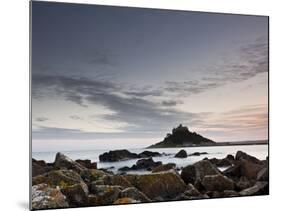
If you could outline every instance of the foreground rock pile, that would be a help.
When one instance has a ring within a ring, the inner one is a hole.
[[[152,161],[151,153],[146,152],[141,156],[137,155],[140,160],[136,163],[137,169],[151,167],[152,173],[140,175],[126,174],[115,174],[109,171],[97,169],[97,165],[89,160],[79,160],[75,161],[58,152],[54,163],[46,163],[43,161],[32,160],[32,170],[33,174],[32,183],[32,209],[39,209],[88,206],[95,206],[113,204],[123,204],[147,202],[178,200],[223,197],[243,196],[268,194],[268,160],[261,161],[243,152],[238,151],[235,157],[229,156],[223,159],[205,159],[183,168],[180,174],[175,169],[175,164],[164,164]],[[217,167],[223,164],[228,164],[228,168],[222,172]]]

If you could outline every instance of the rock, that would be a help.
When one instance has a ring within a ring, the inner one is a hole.
[[[200,152],[202,153],[198,152],[194,152],[194,153],[187,155],[190,156],[198,156],[206,154],[209,154],[206,152]]]
[[[240,177],[239,181],[236,183],[236,187],[240,190],[246,189],[252,186],[251,182],[244,176]]]
[[[171,169],[175,169],[176,165],[177,164],[171,163],[166,163],[168,164],[163,164],[155,167],[153,168],[152,169],[152,173],[160,172],[162,171],[166,171]]]
[[[181,150],[177,153],[176,153],[175,157],[178,158],[186,158],[187,156],[187,154],[185,150]]]
[[[233,155],[229,154],[226,156],[226,160],[227,159],[231,161],[235,161],[235,157]]]
[[[131,198],[137,201],[142,202],[151,202],[151,200],[143,193],[134,187],[130,187],[125,189],[120,192],[120,197],[123,198]]]
[[[146,158],[160,156],[162,155],[158,152],[147,151],[143,151],[143,152],[138,154],[138,157],[141,158]]]
[[[67,186],[61,189],[61,192],[65,195],[70,206],[86,206],[88,202],[88,197],[89,191],[87,185],[84,183],[79,183],[71,186]]]
[[[54,164],[54,167],[57,169],[71,169],[79,173],[87,169],[87,168],[80,164],[74,161],[65,155],[61,153],[57,153],[56,156]]]
[[[66,200],[66,197],[63,195],[59,189],[60,188],[52,188],[47,186],[49,185],[45,184],[41,184],[33,186],[32,187],[32,209],[42,209],[61,208],[65,208],[70,206]]]
[[[42,183],[45,183],[52,187],[56,187],[57,186],[61,187],[70,186],[79,183],[83,182],[83,181],[79,174],[76,172],[72,170],[54,170],[52,171],[51,171],[42,175],[37,176],[33,178],[32,179],[32,184],[35,185]]]
[[[53,169],[52,167],[47,165],[45,161],[41,160],[38,160],[32,159],[32,177],[34,177],[48,172],[52,170]]]
[[[131,169],[134,170],[138,170],[143,169],[150,170],[155,167],[162,165],[162,162],[161,161],[155,162],[153,162],[155,161],[151,158],[144,159],[146,158],[142,159],[141,159],[137,161],[135,165],[133,165]]]
[[[106,152],[99,156],[99,160],[102,162],[111,162],[122,161],[126,160],[139,158],[138,154],[129,152],[128,150],[116,150],[112,151]]]
[[[237,192],[233,190],[224,190],[223,193],[223,197],[237,197],[241,195]]]
[[[130,171],[132,169],[130,167],[126,166],[119,168],[118,171]]]
[[[232,163],[234,162],[232,162],[228,159],[225,158],[220,160],[219,161],[216,165],[218,167],[225,167],[232,166]]]
[[[261,195],[265,195],[269,194],[269,187],[268,182],[261,182],[257,181],[255,185],[249,188],[243,190],[238,193],[242,196],[246,196]]]
[[[113,204],[119,205],[120,204],[130,204],[135,203],[139,203],[141,202],[134,199],[126,197],[123,198],[120,198],[116,200]]]
[[[186,189],[187,189],[184,193],[184,195],[188,197],[188,199],[192,199],[203,198],[203,196],[193,185],[189,183],[190,184],[188,184]]]
[[[79,159],[74,162],[76,162],[80,164],[89,169],[97,169],[97,163],[95,162],[91,162],[91,160],[87,159],[83,160]]]
[[[103,178],[108,175],[109,175],[109,174],[101,170],[93,169],[88,169],[83,171],[82,170],[81,175],[80,173],[82,179],[86,182],[90,182],[99,180],[103,180]]]
[[[247,160],[241,160],[240,165],[240,172],[241,176],[244,176],[248,178],[249,179],[255,179],[253,180],[257,179],[257,174],[258,174],[261,169],[262,171],[263,165],[259,164],[260,163],[255,163],[251,161]]]
[[[181,177],[184,181],[186,184],[191,183],[191,184],[200,183],[204,176],[209,175],[215,175],[220,173],[219,171],[210,161],[206,160],[202,160],[200,161],[195,163],[195,164],[187,166],[183,168],[181,173]]]
[[[235,158],[236,160],[240,160],[244,159],[245,160],[250,161],[257,164],[261,164],[261,161],[258,159],[250,155],[248,155],[248,154],[241,151],[237,151]]]
[[[265,167],[259,171],[257,175],[257,180],[260,181],[269,181],[269,176],[268,167]]]
[[[120,175],[108,175],[103,177],[103,181],[104,185],[118,186],[127,187],[132,187],[132,185],[124,176]]]
[[[218,174],[214,175],[208,175],[204,176],[204,177],[201,183],[207,191],[216,191],[233,190],[235,186],[235,185],[233,181],[225,176],[224,176],[221,174]]]
[[[172,199],[181,193],[182,193],[186,190],[186,186],[184,182],[180,177],[173,169],[169,171],[150,174],[138,175],[125,175],[125,176],[131,184],[141,191],[148,197],[153,200],[155,200],[160,197],[166,200]]]
[[[241,176],[241,170],[240,172],[241,166],[240,164],[236,164],[236,165],[230,167],[223,171],[223,174],[228,177],[232,179],[238,180]]]
[[[104,205],[108,205],[113,203],[117,200],[121,190],[121,187],[119,186],[98,185],[97,185],[91,188],[90,192],[93,193],[88,196],[88,204],[89,206]]]

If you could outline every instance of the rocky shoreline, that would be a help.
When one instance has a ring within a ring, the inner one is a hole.
[[[57,153],[55,160],[53,163],[32,159],[32,209],[39,209],[75,207],[138,203],[183,200],[214,198],[243,196],[264,195],[269,194],[268,159],[264,160],[260,160],[239,150],[235,156],[229,155],[222,159],[213,158],[211,159],[206,158],[179,170],[174,163],[163,164],[162,162],[155,162],[152,157],[162,156],[162,153],[146,151],[139,154],[132,153],[127,150],[115,150],[103,154],[98,158],[103,162],[112,162],[129,159],[138,159],[136,163],[130,167],[125,166],[119,169],[118,173],[114,173],[108,169],[98,169],[97,163],[86,160],[73,160],[61,153]],[[185,152],[181,151],[176,155],[179,159],[188,156],[196,156],[207,153],[196,153],[189,155]],[[152,173],[144,174],[127,174],[131,170],[139,170],[142,169],[148,170]],[[218,167],[226,167],[225,171],[220,171]]]

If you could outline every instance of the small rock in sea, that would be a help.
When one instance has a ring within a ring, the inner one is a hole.
[[[185,150],[181,150],[177,153],[176,153],[175,157],[178,158],[186,158],[187,156],[187,154]]]
[[[99,156],[99,160],[102,162],[111,162],[122,161],[126,160],[139,158],[138,154],[129,152],[128,150],[116,150],[112,151],[106,152]]]

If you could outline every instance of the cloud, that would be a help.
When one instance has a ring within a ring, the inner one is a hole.
[[[68,117],[72,119],[75,120],[82,120],[82,118],[77,115],[72,115]]]
[[[168,107],[176,106],[176,105],[184,103],[182,101],[178,100],[164,100],[163,102],[162,100],[162,105]]]
[[[35,121],[39,122],[43,122],[49,120],[48,118],[44,117],[39,117],[35,118]]]

